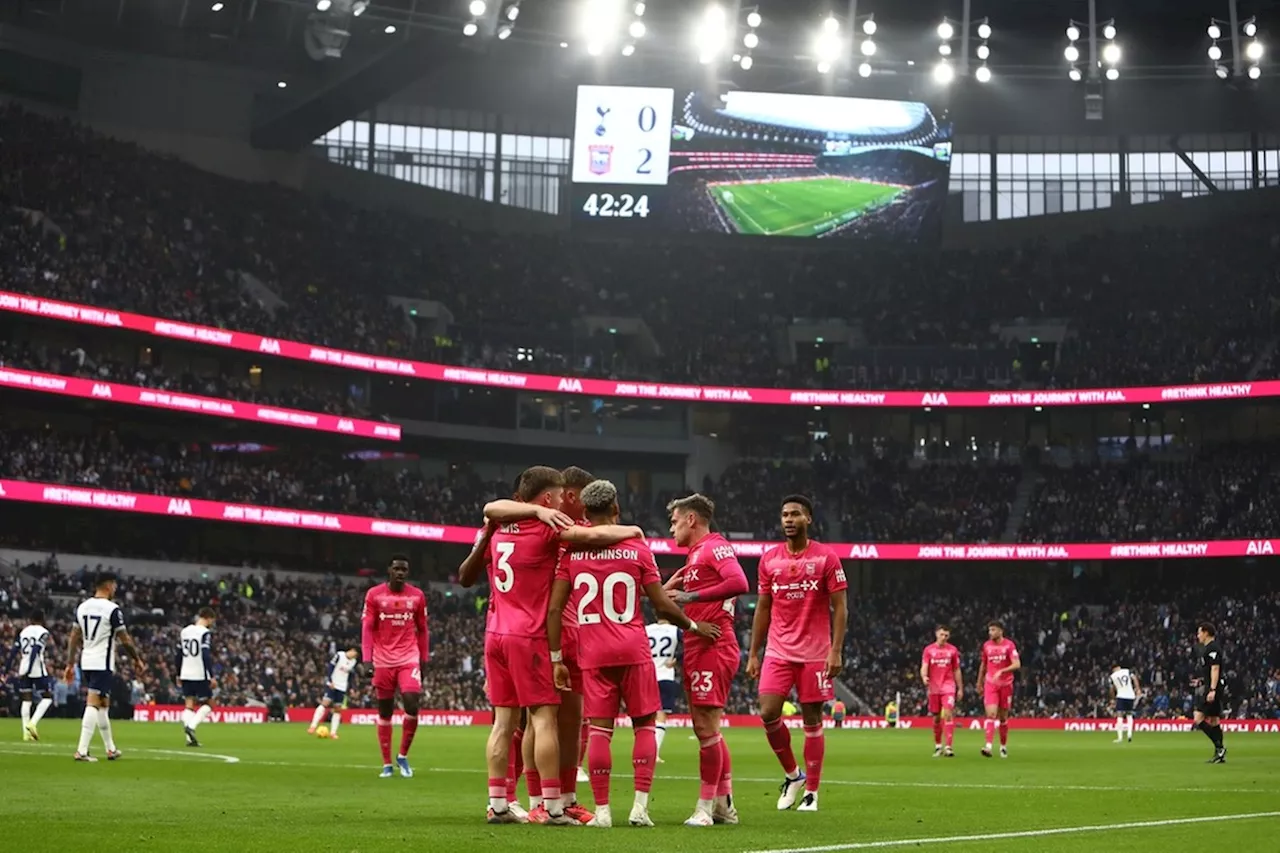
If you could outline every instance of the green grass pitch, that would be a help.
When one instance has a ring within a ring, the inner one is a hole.
[[[481,766],[485,729],[421,728],[412,752],[416,778],[376,779],[379,763],[373,727],[344,727],[336,743],[306,736],[302,725],[206,725],[198,731],[205,747],[186,750],[179,725],[118,723],[113,727],[123,760],[80,765],[71,759],[79,721],[46,720],[38,744],[22,744],[17,720],[0,720],[0,809],[9,849],[33,852],[103,849],[122,851],[457,851],[599,853],[784,851],[829,846],[830,851],[907,848],[944,853],[1078,853],[1200,849],[1253,851],[1276,850],[1280,823],[1280,738],[1264,734],[1228,736],[1229,764],[1205,766],[1210,743],[1200,734],[1139,734],[1132,744],[1113,744],[1110,734],[1012,732],[1009,760],[981,758],[978,733],[957,731],[957,759],[933,760],[931,731],[829,731],[819,813],[776,812],[778,766],[759,729],[726,730],[733,753],[739,827],[683,828],[696,796],[697,751],[686,730],[669,730],[650,805],[656,829],[486,825],[485,774]],[[615,736],[614,815],[624,821],[630,806],[630,732]],[[1036,830],[1064,831],[1012,838],[958,838]],[[580,785],[580,797],[590,803],[589,785]]]
[[[866,182],[829,177],[788,181],[711,184],[707,190],[733,222],[740,233],[753,235],[807,237],[822,234],[859,216],[868,210],[890,202],[902,192],[901,188]]]

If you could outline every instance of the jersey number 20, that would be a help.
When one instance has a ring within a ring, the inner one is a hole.
[[[614,572],[605,577],[602,586],[593,575],[581,574],[576,577],[574,583],[575,590],[580,589],[586,590],[579,601],[578,612],[578,625],[599,624],[602,616],[598,613],[588,613],[587,608],[599,597],[603,587],[603,611],[610,621],[622,624],[631,622],[635,618],[637,601],[637,588],[635,580],[631,575],[621,572]],[[620,611],[615,604],[615,594],[620,586],[623,591],[623,603]]]

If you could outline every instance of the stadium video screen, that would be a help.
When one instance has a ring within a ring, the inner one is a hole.
[[[578,93],[572,165],[572,213],[577,227],[616,233],[651,228],[674,232],[702,232],[797,238],[933,241],[940,235],[952,150],[951,124],[922,102],[734,91],[721,95],[642,87],[580,86]]]

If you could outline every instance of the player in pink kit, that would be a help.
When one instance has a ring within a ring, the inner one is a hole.
[[[1000,742],[1000,758],[1007,758],[1008,718],[1012,702],[1014,679],[1013,675],[1021,666],[1018,650],[1013,642],[1004,636],[1004,626],[999,620],[988,622],[989,640],[982,645],[978,682],[983,685],[986,720],[984,724],[985,742],[982,753],[985,757],[992,758],[993,733],[998,719]]]
[[[842,645],[847,627],[846,577],[840,559],[832,549],[808,538],[812,518],[812,502],[803,495],[788,495],[781,502],[781,521],[786,542],[764,552],[758,567],[758,601],[752,629],[747,675],[760,680],[759,703],[767,740],[785,771],[776,808],[790,810],[803,788],[800,811],[816,811],[825,748],[823,705],[834,698],[833,679],[842,669]],[[790,731],[782,721],[782,706],[795,688],[803,716],[805,771],[800,771],[792,748]]]
[[[935,758],[944,755],[949,758],[953,757],[954,713],[955,704],[963,698],[963,687],[959,651],[949,642],[950,632],[948,625],[938,624],[935,629],[935,641],[924,648],[922,655],[920,672],[921,682],[927,685],[928,701],[928,711],[934,718]],[[945,749],[943,743],[945,733]]]
[[[740,648],[734,629],[734,598],[749,590],[747,579],[728,541],[709,530],[716,504],[699,493],[668,503],[672,536],[679,547],[689,548],[686,565],[670,578],[664,588],[682,590],[675,598],[698,623],[713,623],[721,629],[721,636],[714,641],[691,633],[685,636],[684,679],[694,732],[699,741],[700,793],[693,815],[684,823],[689,826],[710,826],[714,823],[738,824],[738,817],[732,798],[731,756],[719,730],[731,683],[740,664]]]
[[[494,823],[520,822],[520,818],[510,810],[506,794],[509,750],[522,708],[527,709],[529,729],[534,738],[534,762],[540,777],[541,807],[530,811],[529,820],[556,825],[572,825],[582,820],[566,813],[560,790],[560,763],[557,724],[560,696],[553,681],[552,660],[547,641],[547,620],[550,592],[561,542],[602,547],[643,535],[639,528],[617,526],[579,527],[560,510],[564,479],[559,470],[536,465],[522,474],[516,500],[498,500],[485,506],[486,519],[499,524],[490,541],[489,570],[492,612],[486,627],[485,670],[490,701],[494,708],[494,722],[487,748],[490,806],[488,820]]]
[[[647,809],[657,755],[655,720],[661,701],[639,601],[640,590],[651,600],[657,613],[712,641],[721,634],[717,625],[693,623],[670,599],[662,587],[654,557],[643,539],[631,539],[603,549],[572,549],[561,555],[551,596],[547,635],[553,659],[561,649],[563,618],[570,608],[574,610],[586,715],[590,722],[589,758],[591,783],[596,805],[595,817],[588,826],[612,827],[609,792],[612,767],[611,741],[615,719],[624,703],[636,733],[632,759],[635,782],[635,800],[628,820],[632,826],[654,826]],[[592,525],[616,524],[619,513],[616,487],[608,481],[593,481],[580,491],[586,518]],[[571,672],[562,660],[555,664],[555,683],[562,691],[570,688]]]
[[[390,560],[387,582],[371,588],[366,594],[362,615],[362,652],[364,662],[373,664],[372,685],[376,695],[378,710],[377,734],[383,761],[380,778],[391,778],[394,774],[391,758],[392,721],[396,692],[400,693],[404,714],[401,741],[396,763],[402,776],[408,778],[414,776],[407,757],[417,729],[419,705],[422,690],[421,673],[429,658],[429,644],[426,597],[420,589],[408,584],[409,566],[407,557],[396,553]]]

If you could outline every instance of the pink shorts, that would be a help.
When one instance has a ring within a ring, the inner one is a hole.
[[[485,672],[490,703],[495,707],[516,707],[525,708],[560,704],[560,696],[554,685],[548,645],[546,638],[531,638],[487,633],[485,644]]]
[[[372,683],[376,697],[380,699],[394,699],[398,689],[401,696],[420,695],[422,691],[421,671],[419,665],[391,667],[375,667]]]
[[[656,713],[662,706],[655,670],[651,662],[644,663],[584,670],[584,716],[589,719],[606,718],[611,720],[619,714],[623,702],[629,717],[642,718]]]
[[[939,715],[945,710],[953,710],[955,705],[955,693],[949,693],[942,694],[936,693],[930,693],[928,696],[928,713],[931,715]]]
[[[813,704],[831,701],[834,697],[834,687],[826,672],[826,662],[793,662],[765,655],[761,671],[759,691],[761,695],[789,696],[794,686],[800,704]]]
[[[576,628],[566,627],[562,634],[562,644],[563,662],[570,673],[570,692],[584,696],[584,674],[578,663],[578,637]]]
[[[684,683],[691,706],[721,708],[727,705],[731,683],[740,665],[740,652],[735,638],[726,643],[722,639],[714,644],[687,643],[684,656]]]
[[[999,709],[1010,710],[1012,701],[1013,684],[999,685],[988,682],[984,684],[984,706],[996,706]]]

